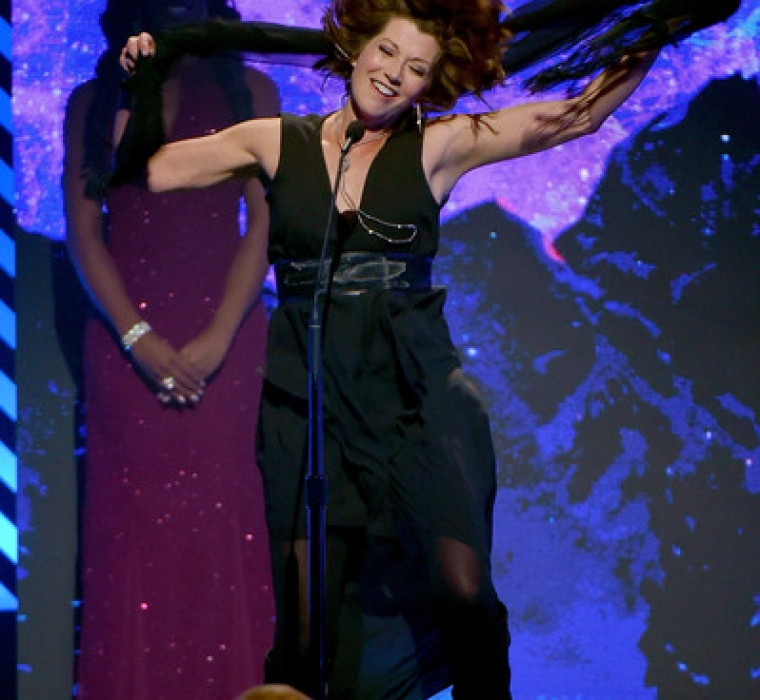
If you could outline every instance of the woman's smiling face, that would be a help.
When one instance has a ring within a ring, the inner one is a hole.
[[[392,125],[396,119],[418,101],[428,86],[439,50],[438,42],[434,37],[421,31],[412,20],[396,16],[388,22],[378,35],[367,42],[355,62],[351,80],[351,95],[356,116],[363,121],[368,128],[384,128]]]

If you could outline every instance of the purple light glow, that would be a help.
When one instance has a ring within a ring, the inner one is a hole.
[[[665,49],[654,70],[633,98],[610,119],[599,134],[539,155],[487,168],[465,178],[456,188],[444,211],[445,220],[483,202],[497,201],[501,207],[551,237],[580,217],[606,166],[606,160],[612,148],[659,114],[676,120],[682,108],[709,80],[741,72],[745,77],[757,74],[760,63],[760,9],[746,5],[727,24],[704,31],[676,49]],[[62,156],[61,126],[66,99],[75,85],[90,77],[103,43],[96,20],[104,4],[90,0],[43,4],[22,0],[14,4],[14,40],[17,59],[14,68],[14,102],[19,224],[25,229],[59,239],[64,235],[59,181]],[[320,111],[336,107],[341,95],[334,87],[324,95],[321,77],[303,69],[262,66],[277,77],[282,87],[286,111]],[[252,0],[240,0],[237,5],[244,18],[304,26],[318,26],[324,1],[280,0],[276,3],[259,3]],[[489,96],[489,105],[496,107],[526,99],[517,85],[508,85]],[[464,101],[461,107],[482,108]]]

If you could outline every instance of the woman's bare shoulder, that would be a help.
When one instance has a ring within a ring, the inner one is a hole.
[[[66,103],[66,108],[69,113],[76,113],[83,110],[87,110],[94,99],[98,88],[97,80],[93,79],[80,84],[73,89]]]

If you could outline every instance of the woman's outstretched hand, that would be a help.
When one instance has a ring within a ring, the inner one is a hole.
[[[162,85],[168,73],[158,65],[156,60],[157,46],[154,37],[146,31],[130,37],[120,53],[119,61],[122,68],[129,76],[124,82],[125,95],[129,95],[130,116],[116,150],[114,170],[108,179],[107,186],[115,186],[141,179],[145,174],[145,167],[149,160],[165,142],[162,108]],[[151,58],[149,62],[144,62],[138,71],[138,67],[145,58]]]
[[[121,66],[130,76],[135,73],[138,61],[140,57],[147,57],[155,55],[156,49],[156,44],[152,35],[146,32],[142,32],[138,35],[130,36],[121,52],[119,61]]]

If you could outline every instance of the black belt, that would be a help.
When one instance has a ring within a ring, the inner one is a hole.
[[[423,291],[431,288],[432,259],[424,255],[388,254],[369,252],[347,252],[342,254],[332,278],[332,294],[359,294],[367,291],[381,289],[391,289],[399,291]],[[319,260],[315,259],[277,261],[274,266],[277,284],[278,299],[280,303],[313,296],[317,279]],[[326,278],[330,264],[330,260],[323,262]]]

